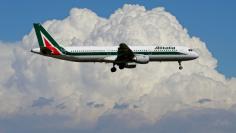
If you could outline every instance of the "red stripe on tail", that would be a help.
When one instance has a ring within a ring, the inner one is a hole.
[[[49,50],[51,50],[53,55],[61,55],[60,51],[57,50],[51,43],[52,42],[50,42],[45,38],[43,37],[44,42],[46,46]]]

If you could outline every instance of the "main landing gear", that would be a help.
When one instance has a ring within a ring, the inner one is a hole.
[[[125,64],[119,64],[119,69],[121,70],[125,68]]]
[[[116,67],[114,65],[111,69],[111,72],[116,72]]]
[[[114,64],[113,62],[113,67],[111,68],[111,72],[116,72],[115,62]]]
[[[182,70],[183,68],[181,64],[181,61],[178,61],[179,65],[179,70]]]
[[[117,70],[115,66],[116,64],[114,62],[112,69],[111,67],[111,72],[116,72],[116,70]],[[123,64],[117,64],[119,68],[120,70],[121,68],[121,70],[125,68],[125,65]]]

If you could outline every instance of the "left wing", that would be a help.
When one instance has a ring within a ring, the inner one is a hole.
[[[135,56],[133,52],[125,43],[121,43],[119,46],[118,50],[118,54],[116,60],[116,62],[123,62],[132,61],[134,57]]]

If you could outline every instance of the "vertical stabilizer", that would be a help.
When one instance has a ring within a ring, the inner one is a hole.
[[[59,45],[50,35],[42,26],[42,25],[37,23],[32,25],[34,25],[34,27],[38,41],[40,48],[40,52],[42,52],[44,54],[49,54],[58,55],[65,54],[65,52],[66,52],[64,48]]]

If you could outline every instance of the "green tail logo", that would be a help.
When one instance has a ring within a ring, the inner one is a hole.
[[[38,41],[40,47],[40,51],[45,54],[49,54],[58,55],[65,54],[66,50],[62,47],[59,45],[58,44],[50,35],[42,26],[43,25],[41,25],[37,23],[38,24],[34,24],[33,23],[34,27]]]

